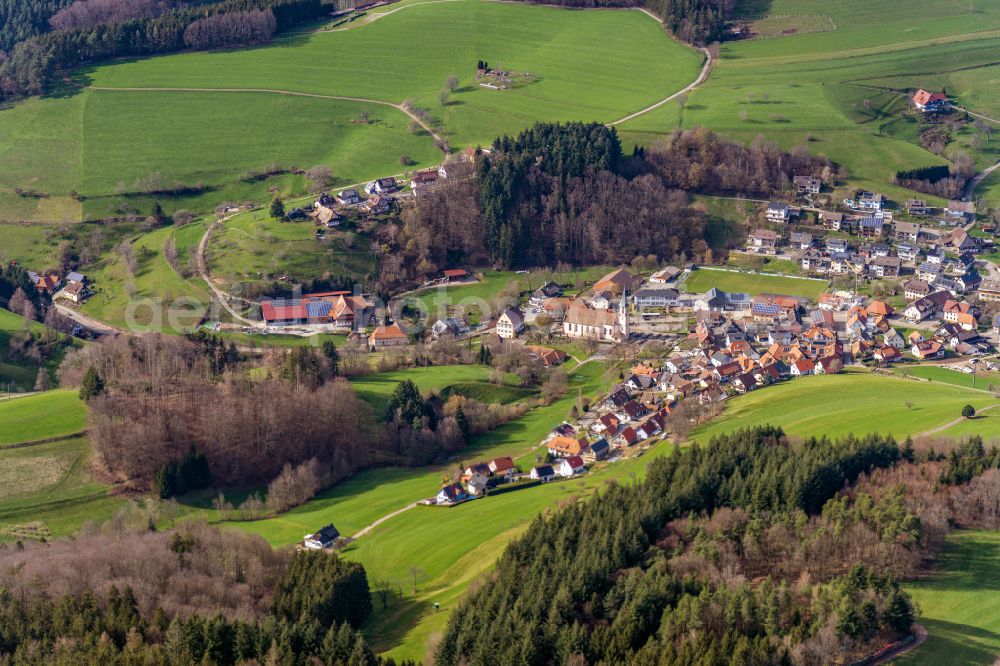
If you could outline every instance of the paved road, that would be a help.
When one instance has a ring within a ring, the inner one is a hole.
[[[656,109],[681,96],[687,94],[703,83],[708,77],[713,64],[713,60],[711,52],[706,48],[700,48],[705,57],[705,61],[701,70],[697,78],[691,84],[648,107],[607,124],[609,126],[614,126],[625,122],[645,114]],[[645,9],[638,9],[652,18],[661,24],[664,22],[653,13]]]
[[[56,309],[61,315],[65,316],[89,331],[97,335],[112,335],[125,332],[125,331],[109,325],[87,316],[74,309],[56,301],[55,305]]]
[[[965,417],[960,417],[950,422],[927,431],[919,434],[917,437],[923,437],[935,435],[966,420]],[[989,411],[1000,406],[1000,404],[993,404],[975,412],[977,416],[987,411]]]
[[[967,184],[963,194],[964,200],[970,200],[971,199],[976,188],[991,174],[998,168],[1000,168],[1000,162],[999,162],[979,173],[971,180]]]
[[[899,648],[871,662],[870,666],[879,666],[890,663],[893,660],[921,646],[926,640],[928,636],[927,630],[921,625],[915,623],[913,626],[915,640],[907,645]]]

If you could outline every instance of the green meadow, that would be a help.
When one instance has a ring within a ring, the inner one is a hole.
[[[3,427],[0,431],[0,446],[73,435],[83,431],[86,412],[84,403],[80,399],[75,391],[59,389],[38,394],[10,399],[0,402],[0,423]]]
[[[79,307],[83,313],[117,327],[138,332],[178,332],[197,325],[208,307],[210,298],[207,288],[195,272],[191,255],[205,229],[199,222],[182,227],[167,227],[139,236],[131,243],[137,264],[135,273],[131,275],[121,253],[112,252],[103,256],[88,274],[93,284],[94,294]],[[190,277],[184,278],[166,259],[165,248],[170,239],[177,248],[179,268],[186,267]]]
[[[747,273],[706,269],[693,271],[685,281],[682,288],[691,293],[702,293],[714,287],[729,292],[744,292],[753,295],[768,293],[808,297],[813,301],[826,290],[828,283],[820,280],[806,279],[776,275]]]
[[[380,416],[392,393],[400,382],[407,380],[413,381],[423,394],[438,393],[451,386],[472,383],[485,383],[489,378],[492,371],[490,367],[479,365],[460,366],[432,366],[350,377],[350,381],[358,396],[370,404]]]
[[[890,184],[892,174],[899,169],[946,163],[943,158],[920,148],[915,122],[910,124],[900,115],[906,105],[902,97],[883,93],[890,77],[901,86],[935,88],[955,80],[947,89],[955,92],[974,110],[995,108],[993,70],[1000,41],[1000,6],[988,0],[974,0],[968,3],[908,2],[903,11],[895,0],[837,0],[821,3],[814,0],[774,0],[765,13],[794,22],[795,17],[827,16],[836,26],[834,30],[723,44],[720,59],[707,82],[689,95],[682,109],[675,102],[619,126],[625,145],[652,143],[675,129],[703,125],[737,140],[751,141],[760,135],[788,149],[801,145],[846,167],[852,187],[876,188],[899,201],[909,197],[907,191]],[[982,161],[988,161],[993,149],[971,150]],[[744,3],[747,14],[760,13],[756,3]],[[868,98],[863,114],[858,105]]]
[[[268,217],[267,211],[259,210],[238,215],[213,232],[206,250],[206,261],[213,278],[228,284],[238,282],[255,283],[281,277],[294,282],[300,282],[327,274],[348,276],[366,285],[376,271],[375,260],[367,238],[352,231],[330,231],[322,242],[315,238],[315,225],[311,222],[281,222]]]
[[[920,607],[918,620],[928,631],[928,638],[922,646],[897,661],[902,666],[916,666],[946,664],[968,666],[993,664],[1000,649],[1000,597],[996,585],[996,572],[1000,562],[1000,533],[990,531],[962,530],[949,535],[947,546],[933,570],[924,577],[904,586]]]
[[[779,425],[790,435],[803,438],[813,436],[841,437],[850,434],[881,433],[898,437],[915,436],[958,419],[964,404],[972,404],[977,410],[999,403],[991,395],[957,386],[933,382],[920,382],[859,372],[850,372],[845,374],[802,377],[728,400],[721,417],[692,431],[692,439],[705,442],[714,435],[763,424]],[[1000,418],[992,422],[986,418],[969,422],[970,429],[985,437],[1000,436]],[[937,436],[973,434],[949,430]]]
[[[540,120],[615,120],[667,96],[696,78],[702,55],[667,37],[655,20],[635,11],[571,11],[545,7],[464,0],[457,2],[405,6],[406,10],[342,31],[298,31],[255,49],[183,54],[113,63],[79,71],[57,95],[0,108],[0,220],[68,221],[103,218],[125,207],[146,212],[158,200],[168,212],[182,207],[204,211],[226,201],[262,200],[271,190],[288,197],[306,190],[302,176],[286,175],[251,183],[240,180],[243,173],[273,165],[306,169],[317,164],[329,165],[339,186],[441,162],[442,154],[426,130],[410,131],[411,119],[393,106],[407,100],[426,110],[452,146],[488,144],[499,134],[516,132]],[[475,63],[482,58],[499,67],[531,75],[531,82],[506,91],[485,89],[475,83]],[[201,185],[202,192],[169,197],[145,195],[151,176],[166,184]],[[460,85],[443,107],[437,96],[449,75],[459,76]],[[16,196],[16,186],[39,196]],[[357,122],[366,113],[370,122]]]

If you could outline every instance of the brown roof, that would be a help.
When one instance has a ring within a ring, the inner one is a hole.
[[[634,276],[626,269],[623,267],[609,273],[596,282],[594,286],[594,291],[607,290],[616,290],[621,291],[623,290],[632,291],[635,280]]]
[[[591,309],[580,301],[576,301],[570,307],[565,317],[565,321],[572,324],[577,324],[594,327],[609,325],[613,325],[617,322],[617,317],[616,313],[612,311]]]
[[[374,340],[380,340],[403,339],[407,337],[398,324],[399,323],[394,323],[377,327],[370,337]]]

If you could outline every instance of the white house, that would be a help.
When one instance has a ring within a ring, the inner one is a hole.
[[[554,480],[556,476],[555,472],[550,464],[533,467],[530,473],[530,479],[539,480],[544,483]]]
[[[509,307],[500,316],[497,321],[496,328],[496,332],[499,337],[505,339],[511,339],[517,337],[525,327],[523,315],[519,309],[514,307]]]
[[[304,535],[303,544],[306,548],[313,549],[324,549],[332,547],[340,535],[339,531],[331,524],[312,534]]]
[[[557,474],[562,477],[571,477],[582,473],[586,471],[584,461],[581,456],[570,456],[559,461],[556,466],[555,470]]]

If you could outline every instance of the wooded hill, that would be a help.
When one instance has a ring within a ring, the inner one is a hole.
[[[950,523],[994,524],[998,515],[983,516],[983,482],[995,488],[998,454],[975,439],[946,457],[932,452],[918,453],[885,437],[789,443],[779,429],[765,427],[737,432],[652,462],[644,482],[628,487],[614,486],[598,497],[536,520],[524,536],[510,545],[498,563],[496,573],[454,611],[437,653],[437,664],[566,663],[691,664],[826,664],[831,653],[858,659],[908,632],[915,610],[896,580],[932,554]]]

